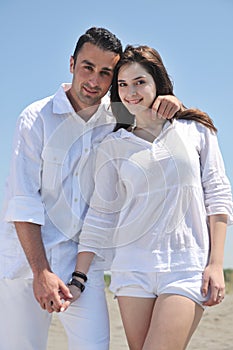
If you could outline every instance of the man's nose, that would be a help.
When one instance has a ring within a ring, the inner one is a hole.
[[[90,86],[93,87],[98,86],[99,82],[98,78],[98,74],[97,73],[93,73],[89,78],[89,82],[88,80]]]

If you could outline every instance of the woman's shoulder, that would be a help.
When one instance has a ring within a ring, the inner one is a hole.
[[[195,131],[199,133],[207,133],[211,132],[210,128],[209,128],[200,122],[198,121],[187,118],[188,119],[175,119],[174,122],[176,128],[179,129],[187,130],[191,130]]]
[[[106,136],[101,143],[107,142],[110,141],[117,141],[122,139],[127,138],[130,136],[130,132],[123,128],[119,129],[117,131],[113,131]]]
[[[98,146],[98,150],[101,151],[101,150],[107,152],[107,153],[118,152],[122,149],[122,146],[124,142],[122,142],[123,140],[124,139],[130,136],[128,131],[124,129],[120,129],[115,132],[113,131],[111,132],[107,135],[104,138],[99,144]]]

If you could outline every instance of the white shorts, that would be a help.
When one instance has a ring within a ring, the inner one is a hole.
[[[0,302],[1,306],[0,319],[0,350],[47,350],[47,344],[48,332],[51,321],[51,314],[41,308],[34,296],[32,286],[32,280],[20,279],[9,280],[3,278],[0,282]],[[86,284],[86,289],[76,301],[63,313],[58,313],[59,318],[65,329],[68,338],[69,350],[85,349],[86,350],[109,350],[109,323],[107,305],[105,295],[105,288],[103,272],[95,272],[91,273]]]
[[[201,293],[202,279],[202,273],[198,271],[170,272],[152,272],[148,273],[142,272],[117,272],[113,271],[111,277],[110,289],[116,296],[127,296],[149,298],[155,298],[162,294],[174,294],[183,296],[189,298],[198,304],[205,308],[202,303],[207,300],[209,296],[203,297]]]

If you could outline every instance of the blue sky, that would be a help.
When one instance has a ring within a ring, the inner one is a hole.
[[[19,1],[1,0],[0,5],[0,34],[1,60],[0,71],[1,83],[0,87],[1,105],[1,135],[0,139],[1,159],[0,186],[0,201],[3,197],[5,178],[7,174],[12,140],[16,119],[23,108],[33,101],[54,93],[62,82],[68,82],[72,79],[69,70],[69,59],[74,49],[77,38],[88,28],[92,26],[106,27],[117,35],[122,41],[123,45],[129,44],[146,44],[154,47],[160,52],[169,73],[174,83],[175,94],[181,99],[186,106],[199,108],[207,112],[214,121],[218,129],[219,142],[222,152],[228,176],[233,187],[233,164],[232,160],[233,144],[232,126],[233,92],[233,0],[227,0],[156,0],[130,1],[120,0],[113,2],[108,0],[88,1],[71,0],[67,2],[58,0],[23,0]],[[233,267],[233,227],[229,227],[227,236],[224,267]]]

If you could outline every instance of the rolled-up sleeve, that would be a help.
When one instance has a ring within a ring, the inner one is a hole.
[[[228,224],[231,225],[233,224],[233,216],[232,211],[233,207],[232,198],[231,186],[228,177],[226,176],[224,164],[221,152],[220,151],[216,134],[207,129],[206,128],[202,135],[202,145],[200,155],[201,164],[202,182],[203,187],[204,191],[204,197],[206,210],[208,216],[218,214],[228,214]]]
[[[44,208],[41,202],[37,199],[32,197],[26,196],[14,196],[9,202],[5,218],[6,221],[11,222],[15,221],[28,222],[35,223],[40,225],[44,225]]]
[[[36,223],[36,224],[44,225],[44,208],[41,196],[41,177],[42,161],[41,157],[42,147],[43,128],[39,115],[34,115],[27,110],[22,113],[22,114],[18,120],[14,139],[12,156],[8,181],[8,205],[5,214],[5,220],[9,222],[19,221]]]

